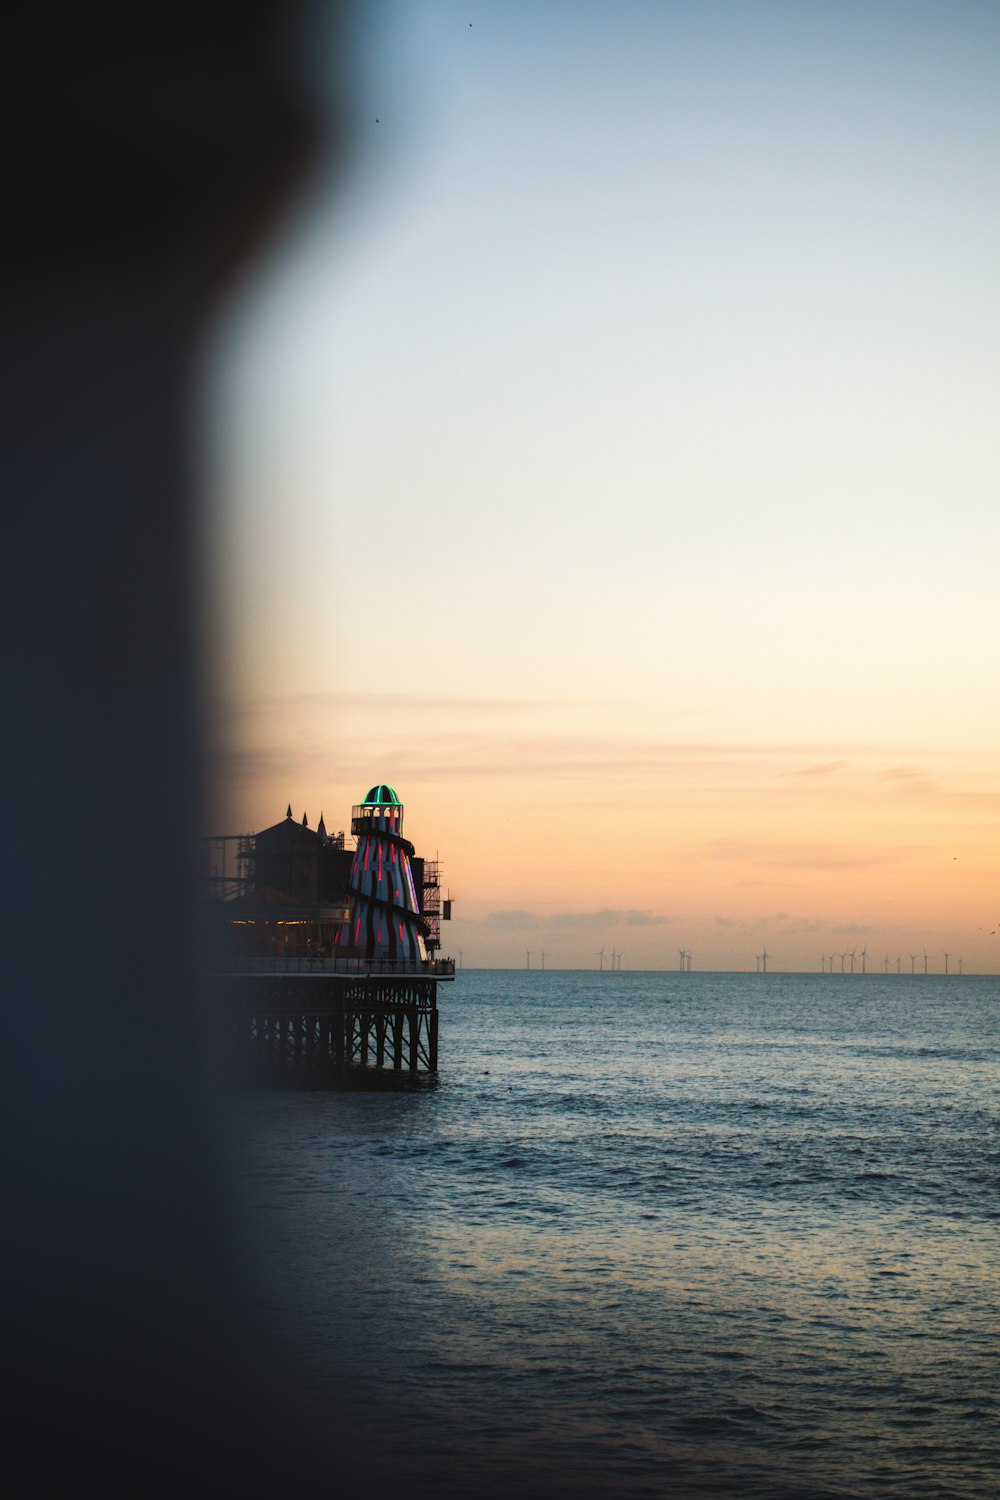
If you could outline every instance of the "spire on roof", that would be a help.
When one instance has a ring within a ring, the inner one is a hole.
[[[302,821],[301,827],[308,827],[308,821],[306,812],[303,812]]]
[[[317,828],[317,832],[320,838],[325,841],[327,836],[324,819],[322,810]]]
[[[292,810],[289,802],[286,813],[286,819],[292,819]]]

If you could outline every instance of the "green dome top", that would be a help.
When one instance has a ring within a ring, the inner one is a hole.
[[[401,805],[394,789],[386,784],[377,784],[371,788],[363,800],[362,805],[376,806],[393,805]]]

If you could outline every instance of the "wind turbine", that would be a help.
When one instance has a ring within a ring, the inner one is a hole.
[[[685,966],[685,962],[686,956],[685,952],[682,948],[678,948],[679,960],[679,970],[683,973]]]
[[[760,969],[761,955],[755,955],[756,967],[756,972],[759,973]]]
[[[901,955],[897,955],[897,975],[899,975],[901,970]]]
[[[765,942],[761,956],[762,960],[762,971],[766,976],[767,970],[767,962],[768,956]]]
[[[602,948],[597,955],[600,961],[600,972],[603,972],[603,966],[605,955],[605,949],[602,945]]]
[[[836,956],[835,954],[831,954],[829,957],[830,969],[829,971],[832,975],[834,971],[833,967]]]
[[[943,950],[941,951],[944,953],[945,965],[944,972],[947,977],[948,974],[948,966],[949,954]]]
[[[692,953],[688,951],[685,956],[686,960],[686,972],[691,972]]]
[[[860,957],[862,962],[862,974],[864,977],[866,970],[866,963],[868,955],[866,945],[862,950]]]
[[[914,954],[911,957],[911,978],[915,973],[915,962],[918,955]]]
[[[884,960],[884,974],[887,975],[888,971],[889,959],[887,954]]]
[[[855,956],[857,951],[855,945],[855,948],[851,950],[849,955],[851,964],[850,972],[853,976],[854,972]]]
[[[526,950],[526,968],[530,970],[530,966],[531,950]]]
[[[463,965],[463,950],[459,949],[459,968],[461,969]]]
[[[615,949],[613,948],[611,957],[612,961],[612,972],[614,972],[616,968],[617,964],[617,960],[619,956]]]
[[[541,968],[544,972],[546,954],[544,950],[541,950],[540,956],[541,958]]]
[[[928,957],[927,950],[923,950],[924,972],[925,977],[928,972]]]
[[[958,965],[959,967],[958,972],[961,977],[963,970],[963,964],[964,960],[961,956],[958,961]]]
[[[841,966],[840,972],[842,975],[845,971],[845,963],[848,955],[846,950],[840,954]]]
[[[618,969],[621,973],[621,960],[624,954],[620,951],[618,954]]]

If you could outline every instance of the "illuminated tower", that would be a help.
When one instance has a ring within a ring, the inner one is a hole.
[[[382,960],[404,963],[418,963],[427,958],[422,919],[412,871],[413,846],[402,836],[403,808],[394,790],[383,783],[372,787],[361,804],[352,809],[352,832],[358,841],[350,873],[350,907],[348,921],[339,945],[340,951],[367,961]]]

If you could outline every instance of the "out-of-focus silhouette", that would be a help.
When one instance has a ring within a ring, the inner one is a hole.
[[[202,336],[220,295],[279,220],[281,209],[328,135],[297,70],[310,7],[282,0],[203,4],[20,6],[4,51],[3,401],[4,445],[3,605],[5,650],[3,979],[4,1249],[5,1474],[20,1494],[84,1492],[137,1495],[296,1493],[319,1479],[336,1491],[335,1435],[298,1430],[275,1373],[241,1321],[240,1267],[205,1048],[192,859],[202,797],[199,666],[193,560],[192,388]]]

